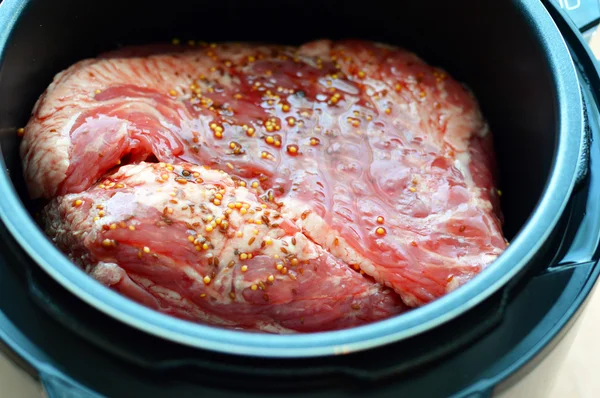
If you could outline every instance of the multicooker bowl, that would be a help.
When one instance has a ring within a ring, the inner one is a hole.
[[[581,183],[588,169],[586,120],[580,82],[568,47],[550,13],[540,1],[468,1],[458,4],[446,1],[402,2],[375,1],[357,4],[328,1],[294,0],[279,4],[271,1],[173,1],[168,3],[108,0],[104,2],[7,0],[0,6],[0,139],[3,166],[0,175],[0,216],[2,223],[31,260],[73,295],[114,318],[137,329],[180,344],[226,353],[268,357],[307,357],[353,352],[404,340],[433,329],[473,309],[529,273],[551,265],[556,238],[565,232],[557,227],[577,184]],[[234,40],[297,43],[319,38],[362,37],[407,47],[433,64],[441,66],[473,90],[494,133],[499,168],[506,236],[512,244],[495,262],[465,286],[428,305],[393,318],[352,329],[311,334],[275,335],[228,330],[187,322],[152,311],[97,283],[71,263],[45,236],[31,216],[36,204],[29,200],[25,192],[18,152],[19,139],[15,131],[26,122],[35,101],[56,73],[76,61],[122,45],[170,40],[173,36],[218,41]]]

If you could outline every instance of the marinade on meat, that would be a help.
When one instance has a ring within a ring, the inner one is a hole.
[[[297,47],[236,43],[190,47],[171,46],[127,48],[79,62],[58,75],[38,101],[25,131],[21,151],[30,196],[51,199],[44,212],[46,231],[60,249],[97,280],[138,301],[163,312],[204,323],[279,333],[339,329],[379,320],[429,302],[464,284],[497,258],[506,247],[494,179],[494,158],[491,134],[472,94],[440,69],[430,66],[407,50],[370,42],[321,40]]]

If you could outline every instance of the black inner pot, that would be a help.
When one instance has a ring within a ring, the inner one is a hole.
[[[86,2],[64,0],[52,2],[31,1],[12,36],[4,58],[0,78],[0,136],[6,163],[25,204],[30,204],[24,189],[18,153],[19,140],[13,131],[26,123],[34,103],[56,73],[77,61],[123,45],[167,41],[173,37],[210,41],[255,41],[297,44],[319,38],[357,38],[377,40],[407,48],[421,56],[428,62],[446,69],[475,92],[494,135],[499,167],[499,185],[503,192],[502,207],[505,217],[505,234],[510,240],[525,222],[540,197],[549,173],[558,134],[556,96],[544,53],[513,2],[466,1],[459,7],[446,1],[411,2],[407,4],[377,0],[357,5],[329,1],[295,0],[278,3],[262,0],[248,2],[232,0],[214,2],[178,1],[153,5],[144,1],[120,1]]]
[[[24,205],[33,213],[38,204],[27,199],[18,152],[19,140],[15,130],[26,123],[35,102],[55,74],[77,61],[123,45],[170,41],[172,37],[209,41],[255,41],[297,44],[320,38],[356,38],[376,40],[408,48],[432,64],[443,68],[474,91],[494,135],[505,224],[505,235],[511,241],[526,224],[528,228],[501,259],[498,269],[490,274],[466,295],[455,295],[456,300],[446,302],[430,314],[428,328],[449,319],[449,313],[462,305],[462,312],[475,304],[474,298],[504,276],[524,267],[539,250],[537,241],[546,239],[571,190],[581,129],[579,93],[570,59],[556,31],[541,31],[554,28],[540,3],[521,0],[500,2],[467,0],[458,7],[446,0],[390,3],[383,0],[357,4],[328,1],[296,0],[279,3],[260,0],[250,2],[230,0],[203,2],[189,0],[155,3],[140,0],[91,2],[72,0],[7,0],[4,5],[23,10],[16,22],[4,50],[0,73],[0,145],[10,176]],[[267,336],[227,335],[228,331],[210,330],[160,318],[114,296],[69,271],[68,282],[78,282],[79,295],[98,308],[142,329],[149,324],[157,326],[145,330],[179,342],[227,352],[240,352],[230,348],[216,348],[206,343],[223,341],[253,355],[268,355],[256,351],[256,341],[270,349],[288,348],[293,336]],[[362,349],[395,341],[400,330],[423,331],[421,319],[415,316],[409,322],[380,325],[378,331],[353,329],[343,336],[356,344],[352,349]],[[47,271],[59,281],[64,262],[40,236],[41,243],[27,251]],[[315,339],[294,336],[294,355],[307,355],[306,344],[343,344],[336,336],[321,336]],[[544,218],[538,215],[535,223],[527,223],[551,177],[551,192],[557,197],[553,203],[543,202]],[[541,39],[548,32],[561,56],[553,59]],[[574,135],[568,151],[564,149],[567,124]],[[558,92],[557,71],[562,67],[567,78]],[[26,225],[20,243],[36,234]],[[552,177],[551,170],[557,155],[562,153]],[[546,18],[542,25],[532,16]],[[407,319],[418,310],[399,318]],[[273,350],[269,355],[284,355]],[[19,219],[23,225],[32,221]],[[137,323],[127,321],[135,317]]]

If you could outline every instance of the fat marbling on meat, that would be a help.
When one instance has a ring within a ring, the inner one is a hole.
[[[467,282],[497,258],[506,247],[494,179],[492,136],[472,94],[440,69],[428,65],[412,52],[372,42],[321,40],[298,47],[233,43],[183,47],[179,46],[127,48],[77,63],[59,74],[38,101],[24,132],[21,154],[31,196],[52,199],[45,211],[46,230],[59,247],[96,279],[141,302],[167,313],[213,324],[277,332],[334,329],[374,321],[429,302]],[[261,220],[265,211],[278,215],[278,220]],[[269,235],[274,245],[259,247]],[[235,208],[238,201],[250,207]]]

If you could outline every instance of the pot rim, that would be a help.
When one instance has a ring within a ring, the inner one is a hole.
[[[108,315],[130,326],[159,337],[185,345],[224,353],[262,357],[292,358],[343,354],[376,347],[411,337],[436,327],[471,309],[497,291],[525,267],[549,236],[564,210],[573,190],[584,122],[582,101],[576,70],[565,42],[553,20],[539,1],[521,0],[517,5],[536,36],[546,56],[555,89],[559,134],[550,175],[541,197],[532,214],[506,251],[495,261],[472,280],[460,288],[429,304],[398,316],[365,325],[343,330],[291,335],[274,335],[223,329],[174,318],[141,305],[95,281],[76,266],[51,243],[34,221],[23,205],[13,186],[2,157],[0,177],[0,218],[18,243],[37,264],[55,280],[77,297]],[[11,31],[30,0],[5,0],[0,6],[0,67]]]

